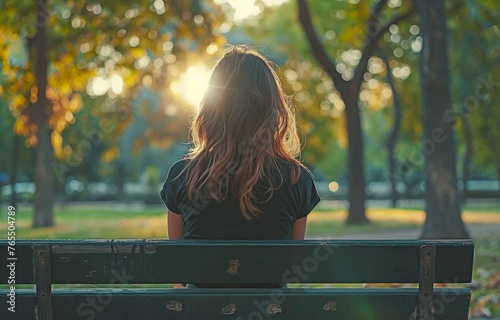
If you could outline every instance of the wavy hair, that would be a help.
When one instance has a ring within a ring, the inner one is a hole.
[[[274,65],[258,52],[247,46],[235,46],[226,50],[214,69],[210,79],[208,89],[200,105],[199,111],[191,124],[192,147],[187,156],[187,192],[189,199],[204,203],[213,199],[220,203],[231,193],[239,202],[240,210],[246,220],[251,220],[261,213],[257,206],[256,192],[261,189],[267,196],[266,202],[272,197],[272,193],[283,183],[285,174],[282,160],[289,164],[291,171],[289,183],[294,184],[299,178],[302,165],[297,159],[300,153],[300,142],[296,130],[295,115],[285,95]]]

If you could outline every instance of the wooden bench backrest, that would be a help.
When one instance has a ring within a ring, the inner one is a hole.
[[[17,290],[17,298],[25,313],[5,313],[6,308],[0,311],[0,319],[5,315],[18,319],[46,319],[233,319],[307,319],[408,319],[418,304],[433,305],[436,310],[435,319],[467,319],[470,290],[465,288],[433,290],[434,282],[463,283],[471,281],[474,243],[470,240],[430,241],[367,241],[338,240],[276,241],[179,241],[150,240],[25,240],[16,243],[16,284],[37,284],[37,292]],[[420,283],[420,289],[362,289],[358,288],[286,289],[172,289],[130,288],[131,284],[193,283],[243,284],[282,283]],[[104,284],[113,286],[128,285],[128,289],[51,289],[51,284]],[[0,260],[7,261],[6,241],[0,241]],[[5,284],[10,271],[4,267],[0,273],[0,284]]]
[[[45,241],[18,241],[16,245],[17,256],[16,283],[35,283],[35,262],[41,257],[34,254],[35,246],[50,256],[52,284],[108,284],[113,277],[112,270],[134,276],[126,282],[139,284],[152,283],[266,283],[278,283],[282,281],[292,283],[419,283],[420,250],[422,246],[436,246],[434,282],[470,283],[473,260],[473,244],[472,240],[430,241],[397,241],[381,240],[373,241],[327,240],[323,241],[309,240],[301,242],[291,241],[177,241],[145,240],[59,240]],[[9,270],[3,267],[0,274],[0,282],[5,283]],[[0,259],[7,262],[7,250],[0,251]]]

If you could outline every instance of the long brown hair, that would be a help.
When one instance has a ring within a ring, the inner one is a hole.
[[[201,103],[199,111],[191,125],[192,147],[188,155],[187,176],[187,191],[189,199],[201,202],[215,200],[219,202],[225,199],[231,191],[239,203],[240,209],[245,219],[250,220],[261,212],[256,205],[256,189],[258,183],[265,188],[268,200],[274,191],[283,181],[284,171],[279,159],[289,162],[291,168],[290,183],[295,184],[299,178],[301,163],[296,159],[300,152],[300,144],[296,129],[294,113],[286,98],[273,64],[262,55],[248,46],[234,46],[225,51],[221,60],[216,64],[209,82],[208,89]],[[271,178],[277,176],[281,179]]]

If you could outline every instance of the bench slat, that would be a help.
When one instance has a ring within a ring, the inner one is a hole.
[[[138,283],[228,283],[278,283],[282,282],[324,283],[414,283],[418,282],[420,249],[422,245],[436,245],[436,259],[435,282],[445,282],[462,283],[471,281],[473,254],[473,240],[430,241],[372,240],[307,240],[302,242],[264,241],[218,241],[114,240],[37,240],[36,245],[51,245],[52,283],[80,283],[103,284]],[[16,283],[34,283],[32,257],[34,242],[27,240],[17,242]],[[6,261],[6,241],[0,241],[0,261]],[[9,270],[4,266],[0,273],[0,283],[6,283]]]
[[[322,288],[320,289],[148,289],[91,289],[55,290],[53,294],[54,320],[81,319],[104,319],[108,320],[137,319],[266,319],[317,319],[372,319],[395,320],[408,319],[418,302],[418,291],[414,289],[336,289]],[[436,310],[436,320],[456,320],[467,319],[470,296],[470,289],[435,289],[434,305]],[[34,319],[34,309],[36,298],[35,291],[19,290],[17,294],[17,309],[15,314],[7,313],[6,308],[0,308],[0,319]],[[0,295],[4,295],[6,290],[0,290]]]

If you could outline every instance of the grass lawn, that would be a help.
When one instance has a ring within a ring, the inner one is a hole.
[[[110,209],[69,209],[55,208],[55,227],[31,229],[33,211],[29,209],[16,211],[16,235],[18,239],[62,239],[66,238],[77,239],[108,238],[167,238],[166,216],[163,209],[149,208],[127,211],[121,211]],[[348,213],[344,210],[315,210],[308,217],[307,237],[315,238],[324,237],[332,238],[338,235],[353,233],[378,232],[419,228],[426,216],[422,210],[410,209],[367,209],[367,216],[373,223],[366,225],[346,225],[344,222]],[[463,211],[463,220],[469,224],[500,224],[500,207],[491,209],[479,208],[471,208]],[[6,215],[6,208],[1,216],[0,227],[0,239],[6,239],[6,232],[1,233],[1,230],[7,230]]]
[[[164,210],[159,207],[140,210],[120,211],[108,209],[99,210],[90,208],[86,209],[56,208],[55,213],[56,226],[45,228],[31,229],[33,211],[28,209],[16,211],[16,239],[62,239],[66,238],[77,239],[108,238],[167,238],[166,216]],[[389,231],[406,230],[413,230],[420,227],[425,218],[423,210],[407,209],[367,209],[367,216],[373,223],[368,225],[354,226],[343,224],[347,214],[345,210],[316,210],[309,217],[308,222],[307,237],[316,238],[334,238],[338,236],[348,234],[381,233]],[[476,235],[475,257],[473,279],[474,286],[471,310],[477,314],[482,314],[500,317],[500,234],[496,235]],[[468,224],[500,224],[500,207],[486,208],[476,208],[470,207],[464,209],[463,220]],[[0,215],[0,239],[5,239],[7,235],[6,211],[5,207]]]

